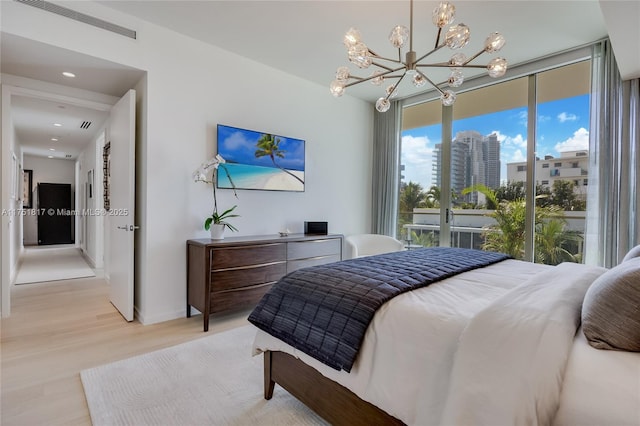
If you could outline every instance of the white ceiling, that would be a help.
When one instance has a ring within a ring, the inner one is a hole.
[[[348,64],[342,40],[345,31],[352,26],[360,30],[367,45],[382,56],[397,57],[397,51],[390,47],[387,38],[390,29],[397,24],[409,26],[409,4],[407,0],[368,1],[364,0],[339,1],[321,0],[251,1],[232,1],[146,0],[142,1],[99,1],[103,5],[168,28],[327,87],[333,79],[337,68]],[[639,31],[637,24],[640,13],[640,1],[589,0],[551,1],[496,1],[466,0],[453,2],[457,10],[457,22],[463,22],[471,28],[471,41],[463,51],[469,56],[481,49],[484,39],[490,32],[499,31],[505,35],[507,43],[500,53],[513,65],[595,41],[609,34],[624,78],[640,77]],[[139,80],[142,71],[2,33],[2,72],[119,96]],[[420,56],[433,47],[436,33],[431,21],[431,12],[437,1],[416,0],[414,8],[414,49]],[[20,109],[24,117],[16,116],[18,133],[30,135],[28,144],[39,136],[26,129],[39,120],[51,120],[46,116],[47,106]],[[365,83],[349,88],[347,94],[374,102],[381,94],[381,88]],[[399,96],[408,96],[416,91],[410,83],[402,82]],[[64,69],[74,69],[78,77],[71,82],[59,76]],[[440,56],[433,55],[436,61],[445,61],[452,53],[446,47]],[[473,63],[486,63],[491,56],[483,55]],[[438,83],[446,76],[427,72]],[[60,1],[61,5],[73,9],[75,1]],[[358,75],[368,76],[372,70],[365,70]],[[350,65],[353,74],[358,74],[357,69]],[[69,119],[80,119],[78,113]],[[43,132],[40,137],[51,137]]]
[[[286,1],[236,1],[144,0],[140,1],[100,1],[104,5],[206,42],[327,87],[334,78],[336,69],[348,63],[342,40],[344,34],[351,26],[359,29],[366,44],[379,55],[395,58],[399,55],[388,41],[389,31],[398,24],[409,26],[409,0],[368,1],[360,0],[342,1],[292,0]],[[491,32],[500,31],[508,42],[498,55],[507,58],[510,64],[516,64],[591,42],[607,36],[607,32],[598,1],[503,1],[453,0],[456,10],[456,23],[465,23],[471,30],[471,42],[463,50],[468,57],[481,50],[485,39]],[[419,57],[433,48],[437,31],[431,21],[432,11],[440,1],[415,0],[414,9],[414,49]],[[366,83],[347,88],[349,94],[373,102],[382,95],[382,89]],[[416,89],[408,82],[402,82],[398,96],[406,96],[426,88]],[[438,62],[447,61],[453,52],[445,48],[432,57]],[[443,81],[449,76],[445,69],[443,74],[428,73],[436,83]],[[357,67],[350,66],[355,74],[366,77],[372,73],[371,69],[356,73]],[[485,64],[492,56],[484,55],[472,63]]]
[[[11,34],[3,33],[0,42],[1,61],[0,70],[3,74],[8,74],[119,97],[136,84],[143,75],[142,71],[108,61],[25,39]],[[62,102],[54,102],[31,97],[13,95],[12,100],[12,118],[17,137],[21,143],[25,154],[75,160],[78,155],[94,137],[108,116],[107,112],[79,107]],[[73,71],[77,76],[72,79],[63,76],[62,71]],[[80,127],[84,120],[92,123],[86,130]],[[53,126],[54,122],[64,125],[58,128]],[[56,137],[59,141],[52,141],[51,137]]]

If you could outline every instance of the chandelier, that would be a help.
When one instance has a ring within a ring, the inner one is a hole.
[[[455,53],[448,62],[432,63],[420,63],[432,54],[446,46],[453,50],[460,49],[468,44],[471,30],[464,24],[451,25],[455,19],[455,8],[451,3],[442,2],[433,10],[432,17],[433,24],[438,28],[434,49],[419,57],[413,49],[413,0],[410,0],[410,28],[398,25],[392,29],[389,38],[392,46],[398,49],[398,59],[382,57],[371,50],[362,42],[360,32],[354,28],[350,28],[344,38],[349,61],[361,69],[366,69],[373,65],[377,67],[369,77],[359,77],[351,74],[348,67],[339,67],[336,73],[336,79],[330,84],[330,91],[336,97],[342,96],[347,87],[368,81],[377,86],[381,85],[388,79],[398,79],[386,88],[386,96],[380,97],[376,103],[376,109],[380,112],[386,112],[391,106],[389,99],[397,95],[397,87],[406,76],[410,76],[415,87],[421,87],[428,83],[438,91],[443,105],[448,106],[455,104],[456,93],[444,87],[459,87],[464,81],[462,68],[486,68],[489,76],[496,78],[504,76],[507,69],[507,60],[501,57],[494,58],[486,65],[472,65],[471,62],[484,53],[493,53],[498,51],[505,45],[505,38],[496,31],[487,37],[482,50],[468,59],[464,53]],[[446,67],[451,69],[450,77],[444,82],[436,84],[421,70],[428,67]],[[402,49],[408,41],[409,47],[402,62]],[[451,26],[447,30],[443,31],[447,24]]]

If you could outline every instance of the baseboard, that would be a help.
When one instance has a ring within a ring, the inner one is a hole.
[[[136,305],[134,308],[134,313],[135,317],[141,324],[145,325],[149,325],[153,324],[172,320],[186,317],[186,310],[182,310],[150,316],[146,316],[141,313]]]

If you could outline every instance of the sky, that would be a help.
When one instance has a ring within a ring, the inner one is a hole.
[[[258,140],[264,132],[260,132],[221,125],[218,125],[217,130],[218,152],[226,161],[268,167],[275,167],[269,156],[255,158],[256,144]],[[305,140],[276,136],[280,140],[279,149],[283,152],[284,158],[275,158],[276,163],[280,166],[290,170],[297,170],[304,171],[305,147]]]
[[[565,151],[588,150],[589,128],[589,94],[538,104],[536,157],[543,158],[546,154],[557,158]],[[474,130],[485,136],[496,133],[500,142],[501,170],[501,181],[506,181],[506,163],[526,161],[527,143],[527,108],[523,107],[455,121],[453,125],[453,138],[459,131]],[[432,183],[432,155],[435,144],[441,142],[441,124],[408,130],[402,133],[401,161],[405,168],[403,182],[416,182],[421,184],[424,189],[428,189]]]

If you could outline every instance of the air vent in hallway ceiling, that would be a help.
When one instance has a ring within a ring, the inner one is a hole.
[[[100,28],[128,37],[136,40],[136,31],[81,13],[43,0],[14,0],[16,2],[31,6],[53,13],[81,22]]]
[[[80,127],[82,129],[87,129],[91,126],[92,122],[87,121],[83,121]]]

